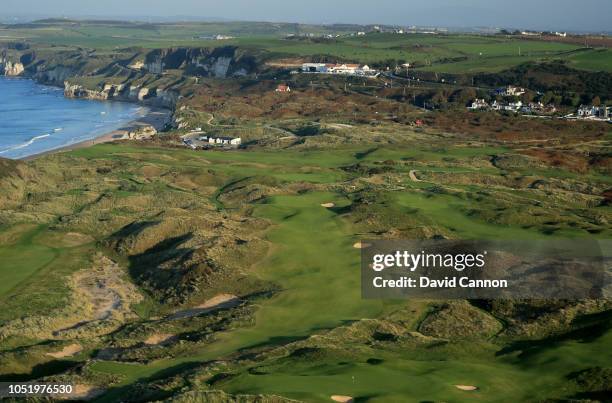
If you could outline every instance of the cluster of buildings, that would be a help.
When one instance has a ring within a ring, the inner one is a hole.
[[[205,148],[214,147],[238,147],[243,143],[240,137],[213,136],[212,136],[205,135],[195,138],[187,138],[183,139],[183,143],[187,146],[193,149]]]
[[[381,73],[378,70],[372,69],[367,65],[351,64],[337,64],[315,63],[303,63],[301,70],[303,73],[324,74],[346,75],[363,76],[369,76],[376,77]]]
[[[470,110],[480,110],[503,111],[530,114],[554,114],[557,110],[554,105],[545,105],[540,102],[525,104],[521,101],[509,102],[495,100],[494,102],[490,104],[483,99],[475,99],[468,108]]]
[[[495,96],[496,95],[505,96],[511,97],[509,96],[521,96],[525,94],[527,92],[526,89],[519,87],[512,86],[508,86],[506,87],[499,88],[494,91]]]
[[[233,36],[218,34],[217,35],[209,36],[200,36],[194,37],[194,39],[213,40],[221,41],[226,40],[235,39],[235,37]]]
[[[567,32],[550,32],[530,31],[520,31],[521,35],[526,36],[535,36],[552,35],[564,38],[568,36]]]
[[[575,115],[568,117],[573,117],[579,119],[593,120],[608,121],[612,121],[612,108],[607,107],[606,105],[598,106],[593,106],[581,105],[577,111]]]

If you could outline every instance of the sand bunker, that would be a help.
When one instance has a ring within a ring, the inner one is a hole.
[[[465,391],[473,391],[478,390],[478,388],[477,386],[465,385],[454,385],[457,389]]]
[[[204,303],[193,308],[177,312],[167,318],[170,319],[179,319],[192,317],[217,310],[231,308],[239,305],[241,301],[237,296],[229,294],[220,294],[208,300]]]
[[[71,357],[80,352],[83,350],[82,346],[79,344],[75,343],[65,347],[61,350],[56,352],[50,353],[46,353],[47,356],[50,356],[57,359],[62,358]]]
[[[353,403],[354,401],[353,397],[340,395],[332,395],[331,398],[333,401],[343,403]]]
[[[359,241],[353,245],[354,248],[359,249],[365,249],[373,245]]]
[[[171,341],[175,338],[175,335],[171,334],[154,334],[150,336],[143,342],[147,345],[155,346],[156,345],[161,345],[167,343]]]
[[[422,182],[421,180],[417,178],[416,173],[418,171],[414,170],[411,170],[409,173],[409,175],[410,179],[414,182]]]
[[[327,208],[331,208],[335,207],[335,204],[333,203],[325,203],[321,204],[322,207]]]

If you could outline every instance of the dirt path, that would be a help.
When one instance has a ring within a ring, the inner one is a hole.
[[[206,301],[205,303],[189,309],[177,312],[167,317],[167,320],[173,320],[193,317],[218,310],[230,308],[240,305],[241,301],[237,296],[229,294],[220,294]]]

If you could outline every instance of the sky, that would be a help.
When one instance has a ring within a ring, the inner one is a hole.
[[[34,15],[38,17],[78,16],[97,17],[109,17],[130,19],[152,17],[186,17],[218,18],[234,20],[318,23],[342,23],[464,27],[475,27],[479,26],[549,30],[595,31],[612,31],[612,0],[368,0],[144,0],[0,0],[0,12],[4,17]]]

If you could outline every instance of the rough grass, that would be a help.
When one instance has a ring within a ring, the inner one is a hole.
[[[461,238],[605,237],[611,209],[603,205],[579,208],[584,194],[594,197],[609,180],[591,171],[571,173],[541,161],[534,165],[532,158],[514,158],[513,144],[430,131],[418,134],[401,124],[347,130],[346,138],[367,142],[330,147],[326,140],[327,133],[309,136],[309,147],[198,152],[137,144],[101,145],[31,162],[31,168],[49,177],[54,187],[31,183],[23,208],[39,220],[49,219],[39,234],[27,242],[58,248],[58,258],[40,270],[35,262],[27,263],[36,275],[20,283],[5,315],[27,315],[66,299],[67,291],[59,288],[62,280],[96,250],[112,255],[149,295],[135,308],[140,316],[109,336],[92,340],[79,335],[94,345],[74,360],[86,360],[93,348],[108,349],[106,358],[141,364],[101,360],[85,364],[82,374],[89,383],[111,377],[116,383],[103,400],[109,401],[139,390],[135,383],[152,377],[169,384],[184,385],[184,372],[210,360],[223,359],[228,367],[195,371],[202,383],[223,372],[233,375],[212,378],[210,385],[235,394],[277,394],[307,401],[329,401],[330,395],[346,395],[374,401],[406,400],[463,400],[467,396],[453,385],[475,385],[480,389],[469,396],[488,401],[542,399],[568,396],[574,392],[564,377],[571,371],[606,364],[610,333],[605,325],[587,342],[578,336],[538,340],[539,344],[515,347],[529,354],[496,354],[511,343],[513,335],[505,332],[504,340],[488,340],[497,334],[500,323],[474,307],[440,310],[427,317],[427,302],[363,301],[359,295],[359,251],[352,246],[365,236],[428,238],[437,235]],[[169,322],[167,315],[199,304],[222,292],[243,297],[246,305],[203,317]],[[15,235],[39,228],[34,222],[24,226],[2,226],[1,247],[15,252],[24,238]],[[12,352],[7,356],[22,373],[35,366],[42,353],[59,350],[53,346],[22,359]],[[176,334],[176,339],[163,346],[141,345],[154,333]],[[554,223],[533,218],[551,208],[566,219]],[[532,333],[542,337],[558,318],[552,316],[539,328],[532,324]],[[80,243],[61,234],[80,233],[100,242]],[[7,340],[2,347],[27,346],[32,340]],[[529,186],[536,180],[548,181],[545,190]],[[413,182],[408,172],[416,169],[422,182]],[[588,216],[589,225],[571,227],[568,220],[585,223]],[[20,211],[6,210],[5,217],[15,217]],[[417,332],[422,321],[423,331],[435,337],[427,337]],[[512,179],[530,174],[530,181]],[[457,319],[470,326],[453,326]],[[25,300],[39,294],[32,304]],[[332,209],[320,206],[334,202]],[[576,319],[587,311],[576,311]]]

